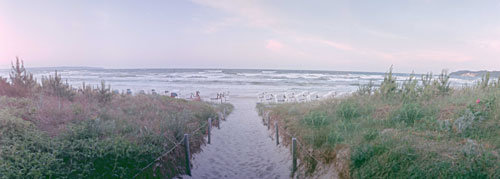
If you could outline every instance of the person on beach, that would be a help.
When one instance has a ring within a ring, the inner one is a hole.
[[[200,92],[198,91],[197,90],[193,100],[196,101],[201,101]]]

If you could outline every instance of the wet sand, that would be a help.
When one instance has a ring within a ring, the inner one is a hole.
[[[266,126],[263,125],[260,117],[259,117],[255,108],[256,100],[249,98],[232,98],[231,102],[235,107],[233,113],[220,125],[221,129],[213,128],[211,143],[202,147],[202,152],[194,155],[192,171],[192,177],[186,176],[182,178],[290,178],[291,156],[288,148],[281,146],[276,146],[275,141],[272,140]]]

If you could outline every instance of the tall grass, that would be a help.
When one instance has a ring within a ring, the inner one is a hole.
[[[333,165],[338,171],[339,176],[345,178],[500,178],[500,119],[500,89],[497,80],[492,80],[486,75],[481,82],[474,86],[452,89],[449,85],[449,74],[445,71],[434,80],[431,74],[423,75],[420,81],[412,75],[408,80],[398,84],[390,68],[379,88],[373,88],[373,84],[363,86],[355,93],[347,97],[307,103],[258,105],[261,114],[269,112],[271,119],[277,121],[285,130],[307,146],[300,156],[303,162],[301,167],[310,175],[318,168],[323,167],[314,160],[310,160],[309,153],[324,165]],[[349,153],[347,159],[342,156],[343,153]]]
[[[110,93],[110,87],[103,82],[100,87],[94,88],[84,85],[77,91],[61,81],[61,77],[57,73],[53,76],[44,77],[39,85],[24,68],[23,64],[18,61],[13,68],[10,80],[0,80],[0,129],[0,178],[130,178],[139,173],[141,178],[171,178],[184,172],[185,161],[182,147],[178,147],[171,153],[165,156],[159,162],[154,160],[180,141],[185,133],[193,133],[190,137],[190,146],[193,153],[198,152],[204,143],[205,128],[193,134],[194,130],[206,124],[209,117],[216,118],[219,112],[225,108],[227,112],[231,112],[232,106],[228,104],[220,105],[169,98],[165,96],[151,95],[139,95],[135,96],[114,94]],[[152,161],[154,165],[142,171]]]

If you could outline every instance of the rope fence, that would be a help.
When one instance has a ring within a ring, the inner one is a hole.
[[[190,167],[189,135],[194,135],[203,128],[207,127],[208,140],[208,144],[210,144],[210,133],[212,126],[211,127],[213,119],[209,118],[207,122],[191,132],[187,134],[184,134],[184,138],[179,141],[174,143],[174,146],[151,162],[139,171],[133,178],[136,178],[146,170],[154,164],[159,161],[173,151],[183,143],[184,143],[186,159],[186,174],[191,176]],[[320,162],[308,148],[296,138],[282,127],[276,122],[274,124],[276,136],[275,138],[276,142],[276,145],[279,145],[279,136],[281,131],[282,138],[287,137],[291,138],[292,144],[292,171],[291,176],[293,176],[297,169],[297,142],[298,144],[298,148],[303,150],[306,155],[314,160],[318,163]],[[266,112],[265,119],[266,117],[264,124],[268,125],[268,129],[270,129],[270,117]],[[223,114],[219,116],[217,125],[219,125],[221,117],[225,117],[225,109]]]
[[[173,147],[169,150],[160,156],[155,159],[154,161],[149,163],[146,167],[142,168],[137,174],[132,177],[135,178],[140,174],[150,167],[152,165],[157,162],[161,160],[161,158],[162,158],[171,152],[181,144],[184,140],[184,137],[183,139],[174,145],[174,147]]]
[[[204,124],[198,128],[187,134],[184,134],[184,138],[177,142],[173,142],[171,139],[167,138],[169,141],[175,144],[174,146],[151,162],[143,168],[135,175],[134,174],[133,178],[136,178],[141,174],[147,169],[167,155],[172,152],[184,142],[185,146],[186,154],[186,160],[187,164],[186,166],[187,174],[191,176],[190,169],[190,163],[189,158],[190,154],[189,143],[188,135],[193,135],[195,134],[202,129],[208,126],[207,130],[208,138],[208,144],[210,144],[210,133],[212,126],[211,126],[213,119],[209,118],[208,119],[207,123]],[[221,117],[225,118],[226,109],[224,107],[224,112],[219,116],[218,117],[218,121],[217,125],[221,125],[220,124]]]
[[[296,163],[297,157],[297,151],[295,142],[299,144],[299,148],[303,150],[301,151],[306,151],[305,154],[311,158],[317,162],[315,163],[321,163],[319,159],[317,159],[311,151],[295,137],[297,135],[293,135],[288,132],[281,127],[276,121],[274,124],[276,136],[275,139],[277,141],[276,144],[279,145],[279,136],[280,134],[285,137],[286,136],[292,139],[292,155],[293,160],[292,169],[292,176],[293,176],[297,168],[297,161]],[[264,116],[268,119],[264,119],[266,125],[268,125],[268,129],[271,129],[271,122],[270,117],[268,112],[266,112]]]

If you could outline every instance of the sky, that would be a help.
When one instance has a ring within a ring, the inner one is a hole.
[[[128,0],[92,0],[78,1],[56,0],[0,0],[0,68],[7,68],[18,55],[28,67],[83,66],[113,68],[227,68],[329,70],[352,71],[386,71],[392,64],[396,72],[439,72],[443,69],[454,70],[500,70],[500,1],[440,0],[327,0],[323,1],[283,0],[148,0],[144,1]]]

